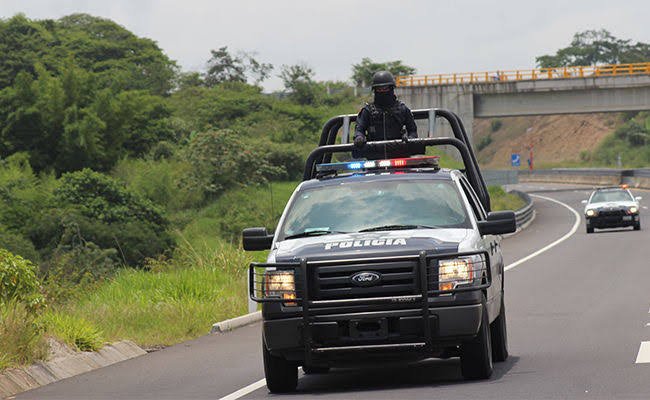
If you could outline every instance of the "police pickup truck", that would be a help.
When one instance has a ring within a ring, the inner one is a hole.
[[[268,234],[266,228],[248,228],[242,233],[245,250],[271,249],[266,263],[252,263],[249,269],[251,299],[262,303],[263,323],[263,358],[267,386],[272,393],[296,390],[299,365],[307,373],[325,373],[332,367],[344,367],[432,358],[460,357],[462,375],[469,379],[490,378],[494,361],[503,361],[508,357],[503,270],[499,235],[515,231],[515,217],[512,211],[489,212],[489,198],[471,151],[464,141],[452,138],[425,138],[412,140],[419,146],[443,144],[457,146],[467,167],[464,171],[439,168],[437,156],[339,162],[323,162],[323,155],[352,149],[351,144],[324,145],[314,151],[307,162],[304,181],[296,188],[284,211],[274,234]],[[388,142],[374,142],[378,147]]]

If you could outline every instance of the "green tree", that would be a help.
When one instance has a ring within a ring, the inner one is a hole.
[[[35,66],[39,64],[56,76],[64,73],[70,61],[87,71],[93,73],[100,87],[108,87],[118,90],[146,90],[153,94],[166,94],[173,88],[174,78],[178,68],[152,40],[138,37],[113,21],[84,14],[73,14],[57,20],[30,20],[23,15],[19,14],[7,20],[0,20],[0,87],[10,86],[18,74],[23,71],[36,76]]]
[[[370,86],[372,79],[372,77],[375,72],[384,70],[391,72],[394,76],[415,74],[416,68],[403,64],[401,60],[382,62],[375,62],[368,58],[363,58],[360,63],[352,65],[352,79],[357,86],[364,87]]]
[[[23,71],[17,75],[14,85],[0,91],[0,155],[5,157],[14,152],[25,151],[29,153],[32,166],[38,171],[52,169],[58,173],[89,167],[101,170],[109,170],[121,156],[128,155],[139,156],[147,152],[157,141],[175,139],[170,118],[172,114],[163,98],[142,91],[116,91],[108,88],[100,89],[94,75],[70,63],[62,75],[53,77],[41,64],[35,67],[37,78],[33,79],[29,73]]]
[[[211,87],[224,82],[239,82],[246,83],[251,77],[255,85],[260,83],[268,78],[273,67],[271,64],[260,62],[254,58],[253,53],[240,52],[236,55],[229,53],[227,45],[215,50],[211,50],[211,58],[207,61],[208,69],[205,75],[204,81],[207,86]]]
[[[573,38],[569,46],[559,49],[555,54],[536,57],[536,62],[539,67],[546,68],[565,66],[570,66],[608,64],[643,62],[650,60],[650,45],[640,42],[634,43],[630,40],[618,39],[605,29],[599,30],[588,30],[576,33]]]
[[[286,89],[293,100],[300,104],[314,104],[316,101],[318,88],[316,83],[313,79],[314,75],[313,69],[305,64],[298,64],[294,65],[282,65],[280,74],[278,75],[282,80]]]

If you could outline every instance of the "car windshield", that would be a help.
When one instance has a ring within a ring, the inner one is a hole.
[[[624,190],[614,190],[612,191],[599,191],[595,192],[591,199],[590,203],[611,202],[628,201],[632,201],[634,200],[628,192]]]
[[[464,205],[456,188],[450,181],[426,180],[400,180],[389,180],[342,182],[337,185],[331,185],[304,190],[297,194],[289,208],[278,239],[307,236],[310,231],[320,235],[330,233],[408,229],[425,227],[444,228],[467,228],[471,227]]]

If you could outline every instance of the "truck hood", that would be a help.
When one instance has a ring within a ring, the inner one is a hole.
[[[639,204],[635,201],[622,201],[618,202],[607,202],[589,203],[585,208],[585,212],[590,209],[601,209],[606,208],[604,209],[610,208],[615,209],[628,208],[634,206],[638,208]]]
[[[312,260],[320,260],[346,258],[378,257],[392,255],[416,254],[423,250],[432,253],[456,252],[459,248],[459,244],[469,236],[472,231],[467,229],[419,229],[415,230],[407,230],[342,234],[336,234],[287,240],[277,243],[269,256],[269,262],[294,262],[304,258]]]

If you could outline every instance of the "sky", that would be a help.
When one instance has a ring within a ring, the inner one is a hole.
[[[165,53],[186,71],[203,71],[211,50],[226,46],[233,51],[255,52],[257,60],[275,65],[273,77],[262,84],[267,91],[280,89],[283,85],[277,75],[281,65],[306,64],[315,71],[317,80],[350,80],[352,66],[366,56],[377,62],[401,60],[423,74],[487,71],[534,68],[536,56],[553,53],[558,49],[568,45],[574,33],[585,30],[605,28],[618,38],[650,43],[650,0],[587,1],[527,0],[478,1],[460,0],[449,1],[381,0],[258,0],[0,0],[0,18],[8,18],[20,12],[32,19],[53,19],[80,12],[111,19],[138,35],[155,40]]]

